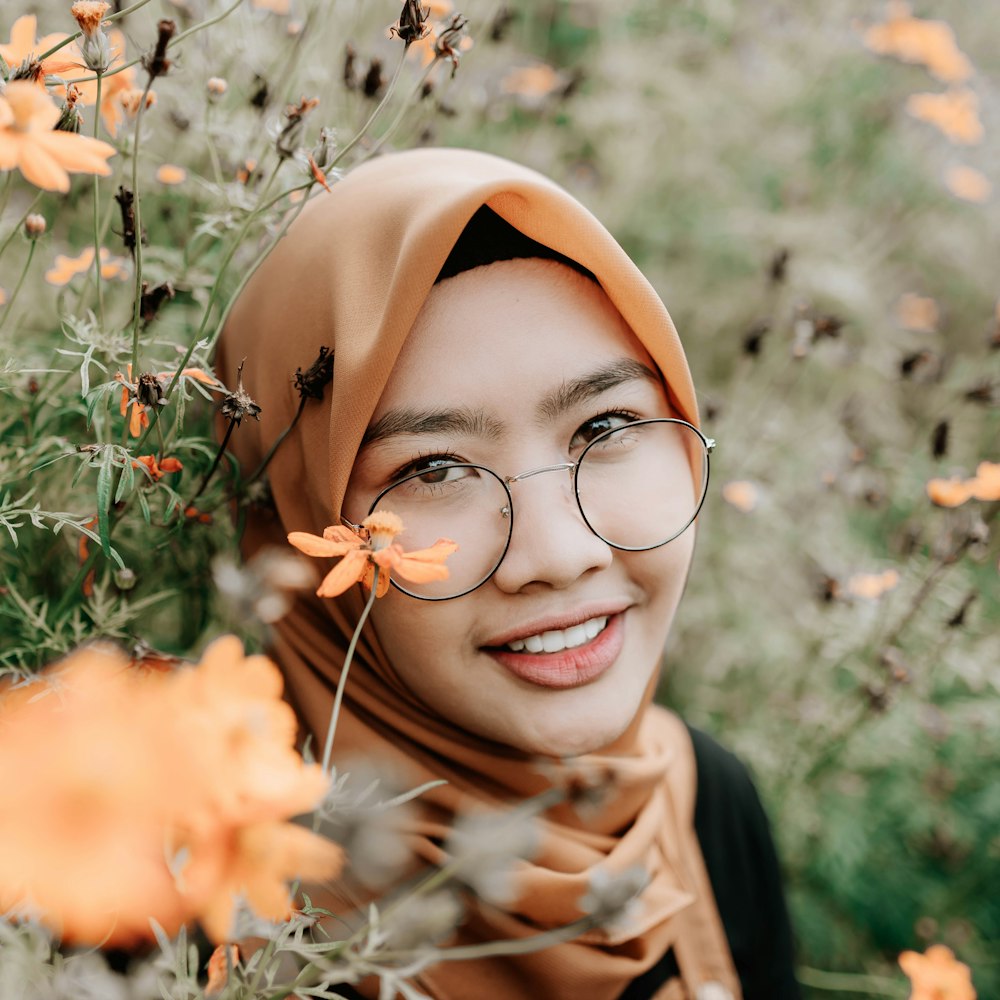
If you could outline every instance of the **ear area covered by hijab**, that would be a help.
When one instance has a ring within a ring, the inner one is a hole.
[[[622,248],[586,208],[550,180],[527,168],[488,154],[458,149],[423,149],[391,154],[366,162],[312,200],[252,278],[234,306],[220,341],[215,370],[226,380],[245,355],[244,382],[262,408],[259,423],[245,422],[233,436],[230,448],[245,469],[253,469],[293,417],[300,401],[290,379],[297,368],[307,369],[324,345],[334,351],[333,381],[320,403],[310,403],[268,467],[274,511],[249,510],[242,549],[247,556],[266,544],[283,545],[288,531],[312,531],[336,523],[357,450],[405,339],[468,220],[485,205],[522,234],[579,263],[593,275],[663,373],[674,412],[697,425],[696,397],[681,343],[662,301]],[[616,999],[633,979],[654,965],[671,946],[690,954],[687,913],[701,912],[699,925],[716,928],[704,951],[719,958],[714,976],[740,997],[715,906],[690,876],[702,861],[692,822],[694,786],[690,741],[680,720],[648,702],[611,752],[540,765],[519,752],[491,744],[427,710],[400,682],[370,629],[364,630],[349,677],[333,756],[382,760],[416,786],[439,778],[448,782],[419,797],[420,817],[410,836],[421,863],[441,864],[443,840],[457,817],[471,810],[517,802],[569,781],[572,767],[614,774],[614,792],[599,816],[580,817],[566,805],[549,811],[541,820],[540,851],[517,868],[515,900],[506,908],[477,906],[452,943],[519,938],[575,921],[596,871],[622,872],[641,863],[652,877],[640,896],[641,912],[628,932],[613,939],[596,932],[535,954],[437,964],[420,975],[420,987],[441,1000],[479,995],[485,987],[495,1000]],[[314,744],[322,745],[345,652],[363,605],[358,587],[330,601],[303,594],[275,628],[271,651],[285,675],[287,695]],[[318,905],[332,905],[310,889]]]

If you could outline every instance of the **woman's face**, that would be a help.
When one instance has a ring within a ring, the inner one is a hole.
[[[507,554],[491,579],[469,594],[442,602],[421,601],[393,589],[373,607],[372,619],[379,641],[400,679],[428,709],[472,733],[532,754],[572,756],[612,745],[635,717],[659,660],[683,587],[692,554],[693,528],[661,548],[643,552],[616,551],[590,531],[575,504],[569,474],[557,470],[513,483],[513,530]],[[360,522],[378,493],[397,478],[446,459],[483,465],[504,477],[577,459],[588,441],[606,427],[632,419],[672,416],[654,364],[598,285],[550,260],[515,260],[467,271],[434,287],[408,336],[369,426],[370,433],[355,462],[343,505],[345,516]],[[544,632],[547,651],[530,652]]]

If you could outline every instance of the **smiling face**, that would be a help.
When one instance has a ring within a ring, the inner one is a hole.
[[[635,717],[659,660],[684,585],[693,547],[693,528],[661,548],[633,553],[615,550],[589,530],[577,507],[568,473],[558,469],[512,483],[513,527],[507,552],[492,578],[470,594],[440,602],[418,600],[393,589],[373,606],[372,621],[380,642],[398,677],[430,711],[477,735],[535,755],[572,756],[611,745]],[[385,486],[416,471],[426,472],[417,485],[467,480],[468,472],[440,469],[444,461],[476,463],[506,477],[577,460],[588,443],[604,430],[632,420],[673,416],[653,363],[601,289],[590,280],[555,262],[530,259],[500,262],[457,275],[433,288],[396,362],[354,466],[343,504],[344,516],[359,522]]]

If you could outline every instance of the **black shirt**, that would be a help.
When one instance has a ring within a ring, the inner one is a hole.
[[[697,773],[695,827],[729,945],[746,1000],[798,1000],[800,993],[794,974],[792,938],[782,885],[780,871],[768,821],[746,766],[706,734],[688,726],[694,747]],[[658,964],[636,979],[622,992],[620,1000],[647,1000],[673,976],[680,974],[671,949]]]

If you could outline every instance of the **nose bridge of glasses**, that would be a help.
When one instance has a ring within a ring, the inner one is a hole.
[[[571,472],[576,469],[578,462],[565,462],[541,467],[523,472],[517,475],[505,477],[504,482],[509,486],[513,484],[546,472],[565,471]]]

